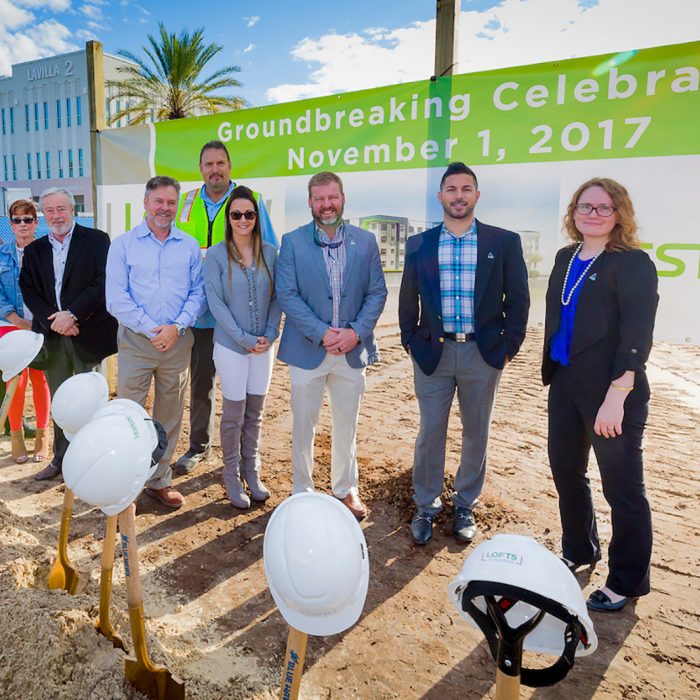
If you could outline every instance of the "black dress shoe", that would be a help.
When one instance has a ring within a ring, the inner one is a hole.
[[[174,471],[180,475],[185,475],[193,471],[197,467],[199,463],[207,458],[209,451],[206,450],[199,452],[191,448],[174,463]]]
[[[454,517],[453,534],[458,542],[469,543],[473,540],[477,532],[477,525],[472,510],[465,507],[456,507],[454,510]]]
[[[52,462],[45,467],[34,475],[34,480],[48,480],[53,479],[57,476],[61,474],[62,469],[61,465],[59,465],[52,461]]]
[[[410,526],[410,530],[412,538],[415,544],[420,545],[425,545],[432,539],[432,528],[434,516],[428,513],[416,510],[412,518]]]

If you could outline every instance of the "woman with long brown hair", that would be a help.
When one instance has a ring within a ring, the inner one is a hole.
[[[222,388],[223,408],[221,423],[221,441],[223,456],[223,478],[227,493],[233,505],[239,508],[249,508],[251,496],[254,501],[264,501],[271,495],[260,479],[259,447],[265,398],[269,387],[274,359],[273,344],[279,333],[281,313],[274,291],[274,272],[277,256],[274,246],[262,240],[258,206],[253,192],[245,186],[238,186],[232,191],[225,208],[225,240],[207,250],[205,262],[205,286],[208,304],[216,323],[214,331],[214,361]]]
[[[590,448],[594,450],[601,476],[604,495],[611,508],[612,536],[608,550],[608,575],[605,585],[588,597],[588,608],[606,613],[621,610],[629,600],[649,593],[652,538],[651,512],[645,492],[641,441],[647,418],[650,392],[644,366],[650,351],[658,298],[656,270],[648,255],[640,249],[632,202],[625,187],[607,178],[594,178],[579,186],[568,206],[563,227],[573,243],[558,252],[550,279],[546,300],[545,342],[542,369],[543,383],[550,386],[548,405],[548,449],[551,469],[558,493],[562,532],[563,560],[571,570],[598,562],[601,553],[592,498],[586,473]]]

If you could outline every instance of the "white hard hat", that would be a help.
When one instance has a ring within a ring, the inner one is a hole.
[[[568,658],[558,669],[567,671],[573,663],[573,656],[584,656],[593,653],[597,647],[597,639],[582,592],[575,578],[559,558],[532,538],[519,535],[499,534],[477,546],[465,560],[461,573],[448,587],[449,595],[456,608],[470,624],[484,632],[494,653],[496,632],[487,602],[488,598],[495,598],[508,626],[512,630],[528,623],[536,624],[524,639],[523,649]],[[527,674],[534,674],[534,678],[544,678],[548,669],[528,670],[523,668],[523,683],[530,685],[541,683],[527,683]],[[537,624],[535,619],[541,613],[543,618]],[[572,629],[580,631],[572,637]]]
[[[366,598],[369,576],[369,562],[364,535],[354,516],[338,499],[324,494],[306,492],[291,496],[275,509],[265,531],[263,551],[266,578],[274,600],[286,622],[292,627],[307,634],[321,636],[337,634],[352,626],[359,618]]]
[[[162,437],[159,433],[155,423],[151,418],[147,411],[139,404],[132,400],[124,398],[117,398],[109,402],[95,413],[92,418],[93,420],[108,415],[131,415],[146,422],[145,430],[150,440],[152,454],[156,451],[159,446],[159,441]],[[157,468],[161,453],[151,466],[149,477],[152,476]],[[167,446],[167,436],[163,449]]]
[[[51,410],[52,416],[57,425],[62,429],[66,438],[70,441],[82,427],[88,423],[96,412],[108,403],[109,397],[109,390],[106,380],[100,373],[92,371],[77,374],[65,380],[57,389],[51,403]]]
[[[27,330],[14,330],[4,334],[0,339],[0,367],[3,381],[7,382],[20,373],[33,361],[43,346],[43,335]]]
[[[116,515],[126,508],[140,493],[149,477],[151,468],[152,438],[148,423],[138,415],[118,413],[94,418],[77,433],[67,449],[63,462],[63,474],[66,485],[82,500],[99,508],[108,515]]]

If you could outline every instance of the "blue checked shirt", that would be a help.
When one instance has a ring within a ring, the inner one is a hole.
[[[330,248],[326,246],[322,248],[326,268],[332,293],[333,313],[333,318],[332,323],[333,327],[338,327],[339,323],[339,311],[343,281],[343,277],[346,260],[346,249],[344,235],[344,224],[342,223],[336,228],[336,233],[333,239],[329,239],[325,232],[315,224],[317,235],[320,241],[327,244],[341,242],[342,244],[335,248]]]
[[[443,224],[439,239],[438,252],[438,261],[441,296],[442,318],[444,330],[449,333],[474,333],[474,292],[477,258],[477,226],[475,220],[470,229],[465,235],[458,237],[451,233]]]

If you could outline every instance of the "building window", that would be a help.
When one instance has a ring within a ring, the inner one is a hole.
[[[49,126],[49,117],[48,102],[44,100],[43,105],[44,127],[45,130],[48,130]]]
[[[3,154],[3,161],[4,179],[5,181],[9,180],[8,163],[7,156]]]
[[[46,166],[46,178],[48,179],[52,178],[51,177],[50,152],[48,151],[45,152]]]
[[[79,177],[83,177],[84,173],[84,169],[83,150],[84,149],[80,148],[78,150],[78,171]]]
[[[61,100],[57,98],[56,104],[57,126],[57,128],[61,128],[62,124],[61,123]]]
[[[67,127],[71,127],[71,103],[70,98],[66,98],[66,121]]]
[[[110,123],[111,115],[111,109],[110,98],[106,97],[105,101],[106,121],[108,125]]]
[[[82,116],[81,101],[81,97],[77,95],[76,100],[76,117],[77,125],[80,126],[82,125]]]
[[[34,103],[34,117],[35,131],[39,131],[39,105],[38,103]]]
[[[6,133],[6,113],[5,108],[2,108],[1,112],[2,116],[2,134],[5,135]]]
[[[14,111],[14,107],[10,107],[10,133],[13,134],[15,133]]]
[[[30,128],[30,116],[29,105],[25,103],[25,123],[26,131],[29,132]]]
[[[36,163],[37,179],[41,179],[41,162],[40,153],[36,151]]]
[[[11,157],[12,167],[12,180],[15,181],[17,180],[17,174],[16,157],[13,153]]]
[[[62,150],[58,150],[58,175],[59,179],[64,177],[63,164]]]
[[[73,177],[73,153],[72,149],[68,149],[68,177],[71,178]]]
[[[32,165],[31,154],[27,152],[27,172],[28,176],[27,179],[30,180],[32,179]]]

